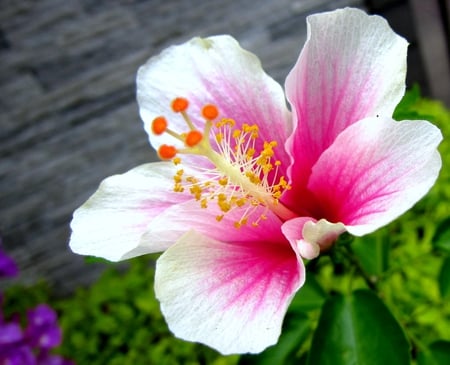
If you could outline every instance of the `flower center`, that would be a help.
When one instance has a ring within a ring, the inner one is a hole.
[[[168,134],[183,143],[182,148],[164,144],[159,147],[158,154],[162,160],[172,160],[178,167],[181,162],[180,155],[192,154],[205,157],[214,166],[210,168],[200,167],[200,176],[187,176],[181,167],[174,176],[174,191],[179,192],[189,191],[200,204],[201,208],[207,208],[212,203],[218,204],[221,214],[215,217],[219,222],[227,212],[237,209],[242,209],[241,217],[235,223],[236,229],[247,223],[257,226],[260,221],[266,219],[267,210],[271,210],[283,220],[294,218],[295,214],[279,202],[282,192],[291,188],[285,178],[279,174],[280,161],[276,160],[274,150],[277,146],[277,141],[260,141],[258,125],[242,124],[241,128],[236,127],[236,123],[233,119],[219,118],[219,109],[210,103],[202,108],[201,113],[205,123],[203,131],[197,129],[187,113],[189,102],[184,98],[177,98],[172,101],[172,110],[182,116],[188,128],[185,133],[178,133],[168,128],[168,123],[165,117],[161,116],[154,119],[151,128],[154,135]],[[265,208],[261,212],[260,205]]]

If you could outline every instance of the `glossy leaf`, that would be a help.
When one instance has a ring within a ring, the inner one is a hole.
[[[388,267],[388,261],[390,245],[384,236],[376,235],[372,235],[355,239],[352,244],[352,250],[358,258],[361,265],[367,274],[377,276],[383,273]]]
[[[315,332],[307,365],[410,365],[410,349],[409,344],[400,326],[383,302],[372,292],[368,290],[358,290],[347,296],[337,295],[329,299],[323,307],[318,326]]]
[[[450,342],[446,341],[437,341],[430,345],[426,351],[419,353],[418,360],[418,365],[446,365],[450,364]]]
[[[257,355],[243,355],[240,360],[239,365],[263,365],[284,364],[282,365],[298,364],[299,359],[294,355],[298,350],[306,339],[311,330],[311,324],[309,319],[304,313],[288,313],[284,321],[282,334],[277,344],[267,349],[263,352]]]
[[[433,243],[434,247],[440,250],[445,252],[450,253],[450,217],[448,217],[448,218],[441,222],[437,228],[435,234],[433,238]]]
[[[445,259],[440,272],[439,277],[439,287],[442,298],[449,298],[450,296],[450,257],[449,257]]]

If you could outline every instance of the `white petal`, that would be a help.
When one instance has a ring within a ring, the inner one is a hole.
[[[149,135],[151,144],[157,149],[162,143],[173,144],[178,142],[168,135],[154,136],[151,131],[150,126],[155,117],[162,115],[168,119],[170,128],[178,132],[186,131],[187,127],[181,116],[172,112],[170,108],[171,101],[176,97],[186,97],[190,103],[188,113],[196,126],[202,131],[205,123],[199,112],[206,103],[213,103],[219,108],[220,117],[233,118],[238,126],[255,123],[259,126],[261,141],[277,140],[281,146],[291,131],[291,122],[282,87],[264,72],[257,57],[241,48],[236,40],[229,36],[222,35],[204,39],[195,38],[186,43],[168,48],[159,55],[150,59],[139,69],[137,77],[137,96],[141,114],[145,128]],[[282,161],[289,161],[286,152],[280,147],[277,151],[277,158]]]
[[[97,191],[79,208],[74,213],[71,224],[72,232],[69,245],[75,253],[102,257],[112,261],[116,261],[152,252],[163,250],[168,247],[161,243],[164,237],[164,233],[159,241],[148,242],[142,243],[141,238],[151,221],[170,206],[186,201],[189,196],[172,191],[174,170],[173,163],[157,163],[142,165],[131,170],[124,174],[112,176],[104,180]],[[170,227],[166,227],[166,231],[170,231]]]

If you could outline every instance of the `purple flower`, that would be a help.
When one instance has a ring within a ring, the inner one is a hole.
[[[20,345],[20,346],[8,348],[7,347],[6,352],[0,352],[0,363],[10,365],[38,365],[35,358],[31,348],[25,345]]]
[[[46,304],[41,304],[27,311],[27,322],[28,324],[24,332],[20,324],[20,315],[16,314],[6,322],[1,311],[0,312],[0,365],[73,365],[75,363],[58,355],[51,354],[50,350],[59,345],[62,339],[62,331],[58,325],[56,312]],[[15,262],[0,249],[0,277],[5,276],[9,277],[18,275],[18,268]],[[2,301],[2,293],[0,293],[0,310]]]
[[[74,361],[68,360],[58,355],[51,354],[47,351],[42,351],[37,358],[37,365],[75,365]]]
[[[18,268],[16,264],[13,259],[8,256],[1,248],[0,250],[0,277],[12,277],[17,275],[18,273]],[[1,238],[0,240],[0,247],[1,245]]]
[[[51,354],[49,350],[61,344],[62,334],[57,322],[57,316],[54,310],[45,304],[41,304],[27,312],[27,316],[28,324],[24,332],[20,325],[19,318],[14,318],[9,323],[0,320],[0,365],[6,364],[11,365],[73,365],[75,363],[58,355]]]
[[[0,323],[0,353],[5,347],[23,340],[23,335],[22,330],[19,323],[11,322],[13,323]]]
[[[42,349],[50,349],[60,345],[62,338],[62,333],[57,322],[57,316],[54,310],[45,304],[41,304],[33,309],[29,310],[27,314],[28,322],[28,326],[26,329],[26,336],[29,344],[34,347],[38,347]]]
[[[36,361],[31,347],[26,343],[20,324],[15,322],[8,323],[0,323],[0,364],[17,365],[35,365]]]

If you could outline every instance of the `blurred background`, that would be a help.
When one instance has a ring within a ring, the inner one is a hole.
[[[258,55],[266,71],[281,84],[296,60],[306,37],[306,16],[312,13],[348,6],[359,7],[387,18],[394,30],[410,41],[407,86],[418,83],[425,96],[438,99],[450,106],[449,45],[449,4],[447,0],[337,0],[263,0],[259,1],[227,0],[198,1],[192,0],[18,0],[0,0],[0,232],[5,250],[18,262],[21,272],[20,280],[26,285],[44,277],[59,294],[69,293],[77,286],[93,282],[103,268],[103,264],[85,265],[85,258],[72,254],[67,245],[70,233],[69,223],[73,211],[93,193],[102,179],[110,175],[124,172],[140,164],[155,160],[155,155],[142,128],[135,99],[135,74],[140,65],[167,46],[186,41],[192,37],[219,34],[231,34],[246,48]]]

